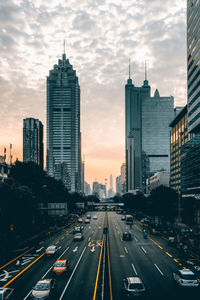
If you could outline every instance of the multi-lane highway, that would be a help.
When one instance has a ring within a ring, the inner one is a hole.
[[[121,219],[121,215],[118,215],[114,212],[108,212],[108,222],[109,226],[108,233],[108,277],[104,276],[102,267],[104,259],[103,243],[104,223],[105,212],[91,212],[91,220],[90,224],[83,224],[84,228],[83,231],[84,237],[84,241],[73,241],[73,233],[74,224],[69,228],[64,228],[59,232],[29,249],[25,249],[9,262],[0,267],[0,287],[13,287],[15,290],[14,300],[21,300],[30,299],[30,293],[34,285],[42,278],[51,278],[53,275],[52,269],[53,265],[58,258],[70,260],[70,273],[66,276],[57,278],[57,284],[53,299],[57,300],[76,299],[112,299],[116,300],[125,298],[122,292],[122,280],[126,277],[139,276],[142,280],[147,290],[147,294],[144,299],[180,299],[197,299],[200,294],[199,288],[181,289],[176,287],[173,277],[173,272],[184,267],[179,257],[179,253],[175,248],[168,246],[166,241],[159,237],[150,237],[144,240],[139,221],[135,223],[131,230]],[[44,252],[47,247],[54,244],[60,247],[59,253],[56,258],[46,258]],[[122,233],[127,230],[131,231],[133,239],[130,241],[122,241]],[[107,287],[104,291],[107,295],[101,293],[101,287],[103,283],[103,278],[109,281]],[[92,219],[94,215],[97,215],[97,220]]]

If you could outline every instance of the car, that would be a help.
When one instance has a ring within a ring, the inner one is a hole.
[[[90,220],[89,219],[85,219],[85,224],[89,224],[90,222]]]
[[[79,218],[78,221],[78,223],[83,223],[83,219],[81,218]]]
[[[13,299],[14,300],[13,294],[14,290],[13,288],[0,288],[0,300],[9,300]]]
[[[86,219],[87,217],[87,219],[91,219],[91,215],[87,215]]]
[[[74,233],[78,233],[82,232],[83,227],[81,226],[78,226],[74,227],[74,229],[73,233],[76,234]]]
[[[124,279],[123,278],[122,290],[125,295],[129,297],[140,296],[144,295],[146,293],[146,289],[142,281],[139,277],[128,277]]]
[[[55,256],[58,252],[60,248],[58,246],[52,245],[48,247],[45,252],[45,256]]]
[[[54,274],[58,275],[62,275],[67,273],[68,271],[69,273],[70,264],[68,260],[66,259],[62,259],[64,260],[57,260],[54,265],[53,268],[53,270]]]
[[[122,216],[121,219],[123,221],[127,220],[126,219],[125,216]]]
[[[123,231],[122,238],[124,241],[131,240],[132,240],[132,237],[131,232],[124,232]]]
[[[172,236],[168,237],[168,245],[172,245],[172,246],[176,245],[176,237]]]
[[[182,270],[177,270],[177,272],[173,274],[174,279],[178,285],[178,286],[183,287],[198,287],[199,285],[199,284],[198,280],[193,272],[189,269],[180,269]]]
[[[75,240],[73,241],[78,241],[83,240],[83,234],[81,233],[77,233],[75,234],[73,239]]]
[[[95,214],[93,217],[94,220],[97,220],[97,216]]]
[[[37,282],[37,283],[33,288],[31,292],[31,295],[32,299],[50,299],[53,295],[55,290],[56,284],[56,283],[55,279],[42,279]]]

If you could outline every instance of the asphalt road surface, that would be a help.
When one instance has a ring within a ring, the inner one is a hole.
[[[39,243],[36,247],[19,251],[18,256],[0,268],[0,287],[7,286],[15,288],[14,300],[23,300],[30,299],[30,293],[33,286],[42,278],[53,278],[52,269],[53,265],[58,258],[67,259],[70,261],[70,266],[71,272],[67,276],[61,277],[57,277],[57,285],[55,292],[54,300],[80,299],[95,300],[97,291],[97,279],[102,276],[101,269],[98,273],[101,254],[103,234],[103,228],[105,212],[88,212],[91,216],[91,224],[80,224],[85,228],[83,229],[84,241],[73,241],[73,236],[72,232],[75,224],[72,224],[70,228],[66,229],[64,228],[56,234]],[[147,294],[144,299],[166,299],[170,300],[179,299],[199,299],[200,295],[200,288],[181,289],[176,286],[172,275],[176,270],[185,267],[179,258],[178,250],[174,247],[168,246],[166,241],[159,237],[148,236],[148,239],[144,239],[139,222],[135,222],[134,226],[130,229],[121,219],[121,215],[118,215],[114,212],[108,212],[109,229],[108,232],[109,242],[110,284],[109,298],[116,300],[125,298],[122,292],[122,282],[123,278],[131,276],[139,276],[142,280],[147,290]],[[60,247],[59,253],[56,258],[46,258],[44,254],[45,249],[51,244],[55,244]],[[122,233],[127,230],[131,232],[133,237],[132,241],[122,241]],[[97,220],[92,219],[94,215],[97,215]]]

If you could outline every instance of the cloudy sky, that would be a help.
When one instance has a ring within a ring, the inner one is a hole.
[[[0,121],[0,154],[2,154],[4,145],[8,147],[10,142],[13,144],[13,156],[22,159],[22,118],[31,117],[39,118],[45,126],[46,82],[46,76],[63,52],[63,40],[66,39],[66,53],[77,72],[81,88],[81,129],[83,137],[82,151],[85,155],[86,163],[86,180],[91,183],[95,179],[102,182],[112,173],[116,177],[124,160],[124,88],[128,75],[128,59],[131,58],[131,73],[135,85],[141,85],[144,79],[144,62],[146,58],[148,66],[148,77],[153,93],[157,86],[162,96],[174,95],[176,105],[186,105],[186,1],[181,0],[57,0],[8,0],[0,2]]]

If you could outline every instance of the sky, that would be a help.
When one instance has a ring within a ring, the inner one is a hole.
[[[124,101],[125,87],[128,76],[128,62],[131,58],[131,75],[134,85],[141,86],[144,79],[144,62],[147,61],[148,79],[152,89],[152,95],[157,87],[161,96],[174,96],[176,106],[183,106],[187,103],[186,90],[186,0],[79,0],[9,0],[0,2],[0,121],[0,155],[3,155],[3,146],[9,147],[10,142],[13,146],[13,157],[22,160],[22,136],[23,118],[32,117],[41,119],[46,132],[46,81],[49,71],[61,56],[63,51],[63,40],[66,40],[66,54],[77,73],[81,90],[81,114],[82,152],[85,156],[86,174],[86,180],[90,183],[95,180],[104,183],[104,178],[109,178],[112,172],[114,178],[119,175],[121,165],[124,161],[125,127]]]

